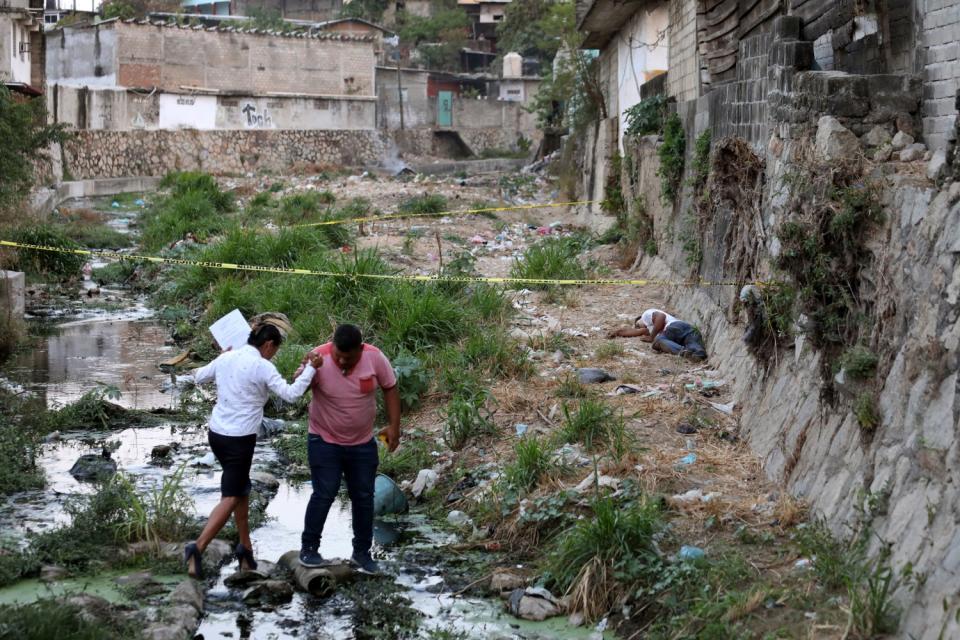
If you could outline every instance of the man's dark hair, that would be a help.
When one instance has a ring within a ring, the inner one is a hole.
[[[355,325],[349,324],[339,324],[334,333],[333,342],[339,352],[352,352],[362,347],[363,341],[361,330]]]
[[[276,326],[265,324],[251,331],[246,343],[258,348],[267,342],[272,342],[278,347],[282,344],[283,340],[282,334]]]

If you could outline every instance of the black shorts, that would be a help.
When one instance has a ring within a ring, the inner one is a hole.
[[[245,436],[227,436],[209,431],[209,444],[215,456],[222,467],[221,490],[222,497],[244,497],[249,495],[251,490],[250,472],[256,441],[256,434]]]

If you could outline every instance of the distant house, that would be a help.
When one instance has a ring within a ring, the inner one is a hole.
[[[31,95],[41,95],[43,86],[43,60],[44,52],[42,27],[43,13],[43,0],[0,0],[0,81],[12,90]]]
[[[337,17],[343,5],[343,0],[182,0],[181,5],[187,12],[208,15],[230,15],[249,16],[253,10],[276,11],[283,19],[312,21],[310,22],[329,20]]]
[[[45,31],[53,30],[60,21],[69,16],[74,16],[80,19],[93,19],[97,12],[101,3],[100,0],[44,0],[44,10],[43,19]]]
[[[374,39],[370,36],[331,32],[276,34],[231,27],[182,26],[173,22],[112,20],[95,25],[62,28],[48,34],[47,70],[49,91],[48,106],[53,119],[81,129],[127,130],[138,129],[374,129],[376,122]]]
[[[512,0],[457,0],[459,6],[464,9],[471,18],[473,39],[483,39],[495,42],[497,37],[496,32],[497,25],[504,20],[506,7]]]

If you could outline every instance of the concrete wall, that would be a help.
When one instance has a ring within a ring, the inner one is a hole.
[[[0,80],[30,84],[32,80],[31,67],[31,53],[28,51],[20,52],[20,44],[25,42],[29,46],[31,42],[30,28],[30,19],[28,14],[16,12],[0,12]]]
[[[667,1],[662,1],[647,6],[636,13],[615,38],[617,61],[617,93],[618,117],[620,121],[618,143],[621,148],[623,132],[626,128],[626,110],[640,102],[641,98],[641,86],[654,77],[666,72],[668,64],[668,28],[669,18]],[[614,112],[610,111],[609,115],[613,116]]]
[[[403,110],[404,128],[432,127],[436,122],[436,100],[427,98],[428,72],[412,69],[402,69],[400,81],[403,92]],[[377,67],[377,118],[378,126],[392,131],[400,129],[400,109],[401,105],[396,68]]]
[[[957,97],[960,93],[960,2],[956,0],[917,0],[922,6],[923,29],[921,33],[919,54],[921,58],[924,83],[923,124],[924,139],[932,149],[945,149],[953,141],[958,111]]]
[[[51,82],[78,85],[100,84],[180,92],[184,86],[249,94],[281,93],[329,95],[374,96],[374,54],[373,41],[332,34],[307,38],[165,26],[115,21],[93,28],[67,28],[54,35],[50,48],[58,52],[48,60],[48,77]]]
[[[115,86],[117,82],[117,33],[113,22],[105,25],[88,28],[66,28],[46,33],[46,70],[47,82],[51,84],[70,84],[76,86]]]
[[[667,85],[667,95],[682,101],[695,99],[699,96],[700,86],[700,70],[697,52],[697,0],[669,0],[669,28],[668,39],[669,53]]]
[[[373,129],[376,125],[376,102],[370,98],[335,97],[323,98],[287,96],[226,96],[136,92],[125,89],[111,88],[92,89],[53,85],[47,91],[48,110],[55,121],[80,129],[124,131],[186,128],[203,130],[220,129]]]
[[[235,131],[159,130],[155,131],[79,131],[64,147],[66,165],[71,175],[78,179],[135,176],[161,176],[173,170],[196,170],[219,174],[243,173],[261,170],[283,171],[302,170],[305,165],[342,166],[357,166],[377,163],[383,156],[385,143],[376,131],[331,131],[253,130]]]
[[[882,423],[872,435],[862,430],[852,412],[852,394],[831,403],[820,394],[823,366],[820,353],[801,338],[781,349],[775,358],[759,362],[747,353],[742,341],[745,323],[733,308],[737,287],[684,287],[665,291],[668,309],[703,329],[711,362],[732,385],[743,437],[760,458],[766,474],[809,503],[814,514],[825,518],[837,534],[848,535],[865,492],[879,497],[884,506],[872,518],[872,552],[889,542],[895,575],[908,565],[925,578],[913,587],[895,578],[895,599],[903,614],[900,628],[892,637],[926,640],[960,637],[960,532],[956,525],[960,504],[956,470],[960,464],[960,326],[955,322],[960,309],[960,182],[936,186],[913,168],[900,172],[898,163],[881,164],[871,175],[883,184],[885,223],[863,238],[871,255],[861,279],[862,292],[878,310],[864,336],[881,356],[878,396]],[[809,59],[811,44],[793,38],[800,24],[778,21],[771,40],[753,36],[753,42],[765,42],[769,107],[766,113],[766,142],[753,148],[765,169],[765,185],[758,207],[760,251],[754,274],[763,279],[774,274],[770,261],[779,252],[775,230],[795,214],[782,198],[822,114],[833,114],[858,135],[875,126],[893,127],[899,114],[920,115],[922,94],[920,77],[888,74],[857,75],[809,70],[794,63]],[[704,256],[700,270],[691,274],[681,240],[688,223],[676,212],[690,210],[689,188],[678,206],[666,206],[651,194],[659,194],[657,138],[649,137],[627,144],[632,172],[621,180],[627,203],[646,193],[646,214],[652,218],[659,255],[641,259],[642,277],[673,280],[699,276],[709,281],[733,279],[735,270],[727,265],[727,232],[752,214],[718,206],[701,240]],[[710,95],[678,106],[687,131],[686,180],[690,177],[692,141],[702,130],[713,129],[715,142],[731,117],[744,117],[744,108],[723,111]],[[592,176],[579,195],[596,197],[599,176]],[[750,45],[742,41],[739,54],[749,61]]]

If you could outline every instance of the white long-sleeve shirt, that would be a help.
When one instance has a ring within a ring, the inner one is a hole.
[[[207,365],[196,370],[193,374],[194,383],[201,384],[215,380],[217,387],[217,400],[210,419],[209,429],[218,434],[235,437],[256,434],[263,418],[263,410],[271,392],[286,402],[293,402],[306,391],[314,376],[316,370],[308,363],[292,384],[287,384],[273,363],[262,356],[257,348],[247,344],[239,349],[223,353]]]

